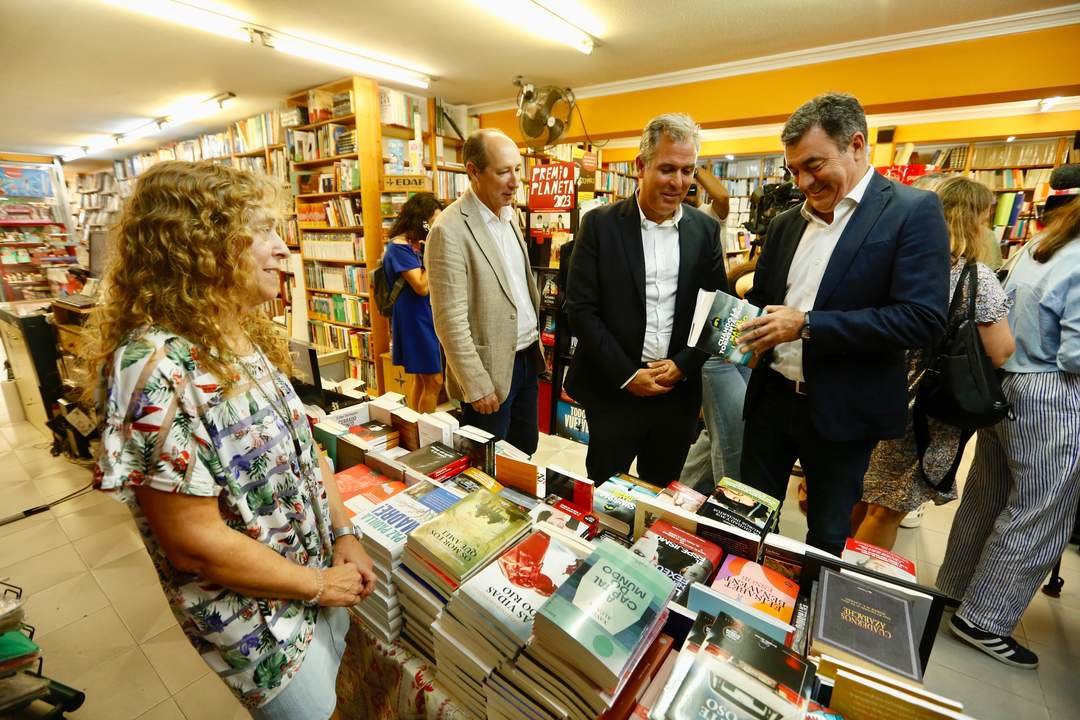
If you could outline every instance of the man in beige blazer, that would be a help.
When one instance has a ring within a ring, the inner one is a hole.
[[[538,443],[538,376],[544,365],[537,325],[539,296],[513,206],[519,181],[521,158],[514,141],[499,131],[483,129],[471,134],[463,147],[463,160],[470,179],[470,188],[439,215],[429,233],[426,252],[435,330],[447,357],[447,388],[450,396],[463,402],[464,423],[480,427],[532,455]]]

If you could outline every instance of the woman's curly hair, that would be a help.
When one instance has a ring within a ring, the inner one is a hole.
[[[115,351],[138,329],[156,325],[185,338],[199,350],[200,364],[226,384],[236,378],[235,358],[226,341],[227,326],[237,319],[250,338],[277,367],[287,370],[291,365],[286,340],[259,307],[253,307],[251,298],[258,296],[258,272],[250,260],[251,228],[257,222],[272,221],[280,215],[278,190],[269,178],[210,162],[169,161],[154,165],[141,176],[125,204],[111,243],[109,260],[102,283],[103,302],[90,315],[83,331],[81,354],[86,367],[86,397],[94,397],[100,381],[109,375]]]

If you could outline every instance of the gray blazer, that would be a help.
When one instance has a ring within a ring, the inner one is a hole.
[[[470,189],[439,215],[429,232],[425,254],[435,330],[447,358],[447,389],[450,397],[470,403],[494,392],[500,404],[507,398],[511,385],[517,337],[516,308],[509,283],[496,242],[487,230],[478,200]],[[534,311],[539,317],[539,296],[520,229],[514,222]],[[544,360],[538,342],[532,350],[535,369],[539,372]]]

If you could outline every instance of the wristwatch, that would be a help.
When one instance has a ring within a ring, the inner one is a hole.
[[[803,341],[807,342],[811,340],[810,321],[810,313],[806,312],[804,315],[804,323],[800,330],[800,337]]]
[[[346,536],[352,536],[359,539],[359,534],[356,528],[350,524],[346,526],[339,527],[332,529],[332,537],[334,542]]]

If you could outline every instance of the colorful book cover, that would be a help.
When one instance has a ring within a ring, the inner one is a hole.
[[[751,353],[740,352],[738,348],[742,324],[762,315],[764,311],[746,301],[722,292],[699,290],[695,312],[692,321],[688,344],[734,364],[753,366],[755,362],[755,356]]]
[[[915,563],[903,556],[872,544],[857,540],[853,538],[848,538],[840,558],[846,562],[863,568],[911,582],[917,582],[916,568]]]
[[[406,488],[405,484],[387,477],[378,471],[360,463],[334,475],[341,499],[347,508],[355,515],[368,512],[375,506],[389,499]]]
[[[684,531],[662,520],[657,520],[632,546],[632,551],[656,567],[675,583],[674,602],[685,606],[691,583],[695,582],[706,583],[719,564],[722,556],[722,550],[714,544]]]
[[[663,489],[626,474],[618,474],[595,488],[592,511],[615,532],[630,536],[634,526],[636,510],[636,501],[638,497],[656,498]]]
[[[583,539],[589,539],[596,535],[599,524],[598,518],[590,512],[582,512],[579,508],[562,498],[555,495],[549,495],[543,504],[536,507],[529,513],[534,523],[546,522],[557,527],[563,528]]]
[[[399,433],[388,424],[376,420],[372,420],[363,424],[350,427],[349,432],[357,437],[371,447],[396,447]]]
[[[512,547],[462,586],[461,591],[476,605],[486,610],[489,615],[515,635],[523,646],[531,636],[533,620],[537,611],[555,591],[577,568],[583,560],[578,554],[542,532],[536,531]]]
[[[622,677],[642,637],[646,636],[663,611],[674,590],[674,583],[631,551],[602,538],[592,553],[540,608],[538,615],[578,642],[581,652],[589,653],[616,677]]]
[[[762,685],[730,663],[707,651],[698,653],[691,669],[683,681],[667,714],[668,720],[698,720],[702,718],[730,720],[758,720],[765,718],[772,720],[801,720],[801,709],[784,701]]]
[[[711,586],[718,593],[737,600],[743,604],[775,617],[784,623],[790,623],[799,591],[799,585],[790,579],[757,563],[738,556],[730,555],[725,558]]]
[[[389,552],[392,558],[399,557],[409,534],[422,523],[453,506],[461,498],[459,494],[430,481],[424,481],[406,489],[361,517],[355,524],[363,531],[364,539],[374,542]]]
[[[772,529],[780,504],[779,500],[754,488],[724,476],[717,484],[712,494],[698,509],[698,514],[752,532],[763,533]]]
[[[411,534],[410,553],[413,543],[452,577],[459,580],[469,576],[516,537],[520,536],[530,525],[528,515],[510,502],[487,490],[482,489],[467,496],[444,512],[423,524]]]

